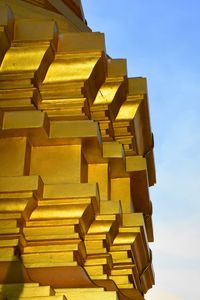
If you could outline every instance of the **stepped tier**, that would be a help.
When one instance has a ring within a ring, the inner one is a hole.
[[[154,283],[154,274],[149,243],[153,241],[152,206],[149,194],[149,187],[156,183],[153,150],[153,140],[150,123],[146,78],[127,78],[126,59],[111,59],[106,53],[104,37],[102,33],[91,32],[85,23],[80,1],[3,1],[0,10],[0,188],[0,271],[0,291],[2,299],[73,299],[80,297],[86,299],[100,299],[111,300],[118,299],[125,300],[129,298],[141,300]]]

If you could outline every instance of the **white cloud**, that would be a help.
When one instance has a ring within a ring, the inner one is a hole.
[[[155,251],[157,255],[160,252],[164,253],[167,255],[173,255],[178,257],[182,259],[200,259],[200,253],[199,248],[200,250],[199,226],[199,220],[194,218],[192,219],[188,217],[188,219],[181,220],[177,220],[177,222],[173,222],[168,224],[159,223],[161,224],[157,227],[155,231]]]
[[[153,251],[153,259],[156,277],[156,285],[147,295],[146,300],[154,300],[173,299],[177,300],[200,299],[200,293],[198,289],[199,284],[200,256],[199,222],[198,218],[187,217],[189,218],[175,221],[167,224],[163,222],[160,223],[156,231],[156,240],[154,245],[152,245]]]
[[[150,290],[145,297],[145,300],[184,300],[180,298],[176,295],[172,293],[171,293],[166,289],[156,288],[158,289],[154,288]]]

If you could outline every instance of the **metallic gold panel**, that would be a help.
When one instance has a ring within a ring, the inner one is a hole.
[[[130,78],[128,79],[129,87],[129,93],[132,95],[147,94],[147,82],[146,78],[142,77],[133,77],[135,78]]]
[[[15,177],[0,177],[0,193],[4,192],[10,193],[8,192],[13,193],[14,191],[23,192],[34,191],[38,190],[39,185],[41,185],[41,180],[37,177],[39,176],[19,176]]]
[[[142,226],[140,227],[144,226],[144,218],[142,213],[129,213],[131,214],[124,213],[122,216],[122,221],[123,227],[130,227],[134,226],[138,227]]]
[[[100,204],[100,214],[104,215],[109,214],[121,214],[122,212],[121,204],[120,200],[118,201],[114,200],[116,201],[101,201]]]
[[[105,44],[104,35],[103,33],[95,32],[87,32],[75,33],[69,32],[71,33],[65,33],[60,36],[58,44],[58,52],[69,52],[67,53],[76,52],[76,51],[80,53],[80,52],[93,51],[105,51]]]
[[[121,200],[122,208],[122,212],[124,213],[128,213],[132,212],[134,208],[133,209],[131,198],[130,182],[130,178],[114,178],[112,179],[111,180],[111,200],[117,201]]]
[[[147,172],[145,172],[147,168],[146,163],[146,159],[144,157],[140,156],[127,156],[126,159],[126,171],[129,172],[144,171],[145,174]]]
[[[140,98],[138,101],[137,99],[134,101],[128,101],[128,100],[123,103],[122,106],[121,106],[116,118],[117,121],[124,120],[132,120],[134,117],[136,113],[141,102]]]
[[[12,129],[31,128],[38,128],[42,127],[44,123],[45,115],[43,112],[39,111],[12,111],[8,112],[4,112],[3,119],[3,129]]]
[[[56,289],[56,295],[63,294],[65,295],[68,300],[75,300],[79,299],[86,300],[94,300],[95,297],[95,300],[118,300],[118,296],[116,292],[114,291],[104,291],[98,290],[95,288],[85,289],[87,288],[77,288],[76,290],[72,289],[65,289],[67,290],[61,289]]]
[[[98,183],[100,195],[100,199],[103,200],[108,200],[109,198],[109,187],[108,168],[108,164],[89,164],[88,167],[88,182],[91,183]]]
[[[14,250],[13,246],[12,248],[4,247],[6,248],[0,248],[0,262],[6,261],[10,261],[17,260],[17,257],[14,256]]]
[[[81,145],[64,145],[62,146],[49,146],[33,147],[32,149],[30,171],[30,175],[40,175],[45,183],[50,183],[69,182],[79,183],[81,179],[81,171],[80,173],[81,165]]]
[[[22,287],[16,285],[15,287],[11,288],[10,289],[7,285],[5,289],[4,287],[4,291],[7,297],[10,298],[14,298],[19,296],[19,290],[20,292],[20,296],[24,298],[24,297],[28,297],[33,296],[33,297],[46,296],[54,295],[55,294],[53,290],[50,286],[30,286],[24,285],[26,286]]]
[[[36,70],[39,66],[42,59],[48,47],[47,46],[39,47],[38,47],[34,45],[30,48],[28,47],[24,48],[20,47],[14,47],[9,49],[6,54],[0,67],[0,73],[3,72],[10,72],[21,71]]]
[[[88,198],[90,197],[99,199],[99,192],[97,186],[97,184],[87,183],[75,184],[77,183],[68,183],[66,184],[48,184],[44,185],[44,187],[43,198],[46,199],[51,198],[49,199],[68,198],[76,198],[80,199],[81,198]]]
[[[108,59],[108,78],[112,79],[121,77],[122,78],[127,76],[127,63],[126,59]]]
[[[48,71],[44,80],[44,83],[48,83],[57,82],[55,83],[77,80],[84,80],[88,79],[92,72],[93,68],[97,63],[100,58],[100,55],[92,56],[94,57],[88,56],[89,57],[84,57],[84,63],[81,55],[81,57],[74,58],[66,57],[66,59],[62,59],[54,61],[51,65]]]
[[[17,41],[27,40],[28,41],[35,41],[37,42],[47,40],[53,40],[55,37],[58,30],[56,25],[54,21],[45,21],[29,19],[25,19],[23,20],[17,20],[15,23],[14,40]]]
[[[80,138],[84,138],[82,137],[89,138],[95,137],[99,138],[100,136],[99,130],[98,123],[90,120],[84,120],[78,121],[51,121],[50,124],[50,135],[49,133],[50,138],[75,138],[73,137]]]
[[[64,266],[76,266],[77,264],[78,263],[74,261],[74,256],[73,252],[53,252],[49,253],[40,253],[26,254],[22,255],[23,262],[25,266],[29,268],[40,267],[45,267]]]
[[[6,138],[0,139],[0,176],[22,176],[24,173],[24,163],[25,159],[26,143],[26,138],[20,137],[12,138]]]
[[[28,246],[23,249],[24,251],[24,253],[30,253],[51,252],[73,251],[75,250],[77,251],[79,246],[78,243],[73,242],[65,240],[66,241],[62,241],[62,245],[61,243],[59,244],[54,242],[54,244],[52,245],[50,244],[49,246],[48,244],[44,245],[40,245]]]
[[[103,145],[103,157],[106,158],[120,158],[124,156],[123,146],[119,142],[113,141],[111,142],[104,142]]]

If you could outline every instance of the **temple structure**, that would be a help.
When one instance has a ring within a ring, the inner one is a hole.
[[[146,78],[127,78],[126,59],[112,59],[105,51],[104,34],[93,32],[86,24],[80,0],[0,0],[0,299],[58,300],[62,299],[109,300],[145,300],[145,293],[154,285],[154,276],[151,251],[148,243],[153,241],[152,214],[152,207],[149,195],[149,187],[155,183],[155,171],[153,153],[153,142],[149,116]]]

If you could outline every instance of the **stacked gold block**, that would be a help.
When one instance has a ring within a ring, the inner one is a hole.
[[[12,1],[8,1],[9,6],[3,5],[0,10],[0,154],[0,260],[3,269],[6,263],[16,261],[22,264],[28,275],[24,280],[23,292],[20,297],[28,298],[34,288],[33,296],[51,299],[74,299],[83,295],[86,299],[102,297],[109,300],[120,298],[144,299],[143,296],[154,283],[151,253],[148,243],[153,241],[152,210],[148,187],[155,183],[155,175],[153,153],[153,143],[149,117],[146,82],[145,78],[127,78],[126,61],[122,59],[111,59],[106,54],[103,34],[90,32],[80,32],[86,25],[77,30],[60,32],[55,22],[44,18],[19,18],[17,6],[25,8],[33,5],[18,1],[13,6],[17,16],[16,21],[12,9]],[[16,292],[21,286],[3,284],[1,296],[16,299]],[[60,270],[66,282],[59,284],[59,278],[48,280],[55,270]],[[79,278],[72,283],[68,277],[72,269],[79,274]],[[41,2],[39,6],[48,9],[52,11],[52,6],[45,7],[45,3]],[[3,283],[13,281],[7,276]],[[37,282],[44,285],[40,287]]]
[[[24,284],[8,284],[0,285],[0,294],[2,297],[2,299],[9,299],[16,300],[20,299],[27,300],[67,300],[65,299],[71,300],[75,300],[79,298],[90,300],[94,299],[94,297],[98,300],[104,298],[108,300],[118,300],[117,292],[113,291],[106,291],[102,288],[70,288],[72,289],[67,288],[53,289],[49,286],[41,286],[37,283],[26,283]]]

